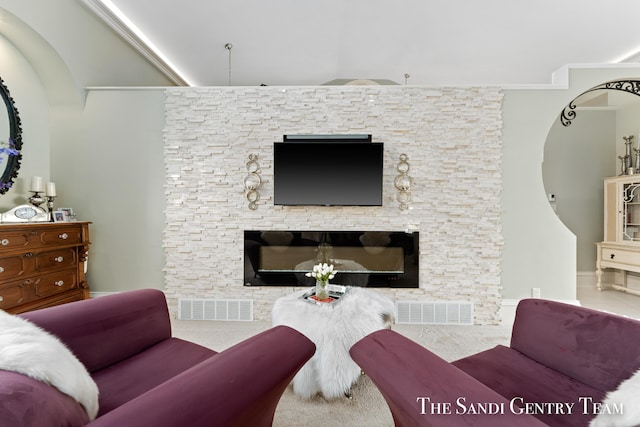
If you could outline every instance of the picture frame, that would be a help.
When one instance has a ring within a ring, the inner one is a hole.
[[[61,210],[57,210],[53,212],[53,221],[56,222],[67,222],[66,217],[66,212]]]
[[[58,208],[55,212],[63,212],[64,214],[64,222],[71,222],[76,221],[76,217],[72,208],[66,208],[60,207],[62,208]]]

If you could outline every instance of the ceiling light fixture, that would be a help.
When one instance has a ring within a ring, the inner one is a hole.
[[[231,51],[233,47],[232,43],[227,43],[223,46],[228,50],[228,86],[231,86]]]

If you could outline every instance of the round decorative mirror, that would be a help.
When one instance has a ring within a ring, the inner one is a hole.
[[[0,77],[0,93],[6,107],[5,111],[0,110],[0,194],[4,194],[12,187],[14,179],[17,177],[22,156],[21,153],[22,143],[20,118],[17,110],[11,97],[8,89]]]

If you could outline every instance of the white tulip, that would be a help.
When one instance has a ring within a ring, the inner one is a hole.
[[[327,281],[333,279],[338,271],[334,269],[334,265],[329,265],[326,263],[320,263],[313,266],[313,271],[305,273],[305,276],[315,278],[316,280]]]

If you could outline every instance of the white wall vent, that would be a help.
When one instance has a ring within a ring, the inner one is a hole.
[[[436,301],[429,301],[427,302],[397,302],[397,308],[398,316],[397,323],[414,324],[435,324],[458,325],[474,325],[474,306],[472,302]]]
[[[253,299],[179,299],[179,309],[178,318],[182,320],[209,320],[232,321],[253,321]]]

